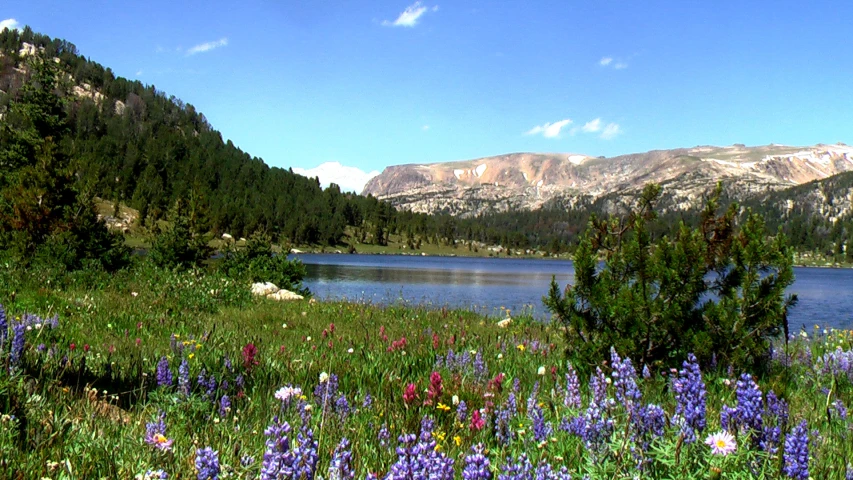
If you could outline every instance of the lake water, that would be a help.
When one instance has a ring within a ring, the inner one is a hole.
[[[304,254],[297,256],[307,267],[306,285],[319,299],[344,299],[384,304],[398,302],[464,308],[495,316],[505,317],[504,308],[516,313],[527,311],[540,318],[548,318],[549,314],[540,300],[547,292],[553,274],[562,288],[573,279],[573,264],[566,260],[373,255]],[[804,327],[811,328],[816,324],[829,327],[853,329],[853,269],[795,268],[796,281],[788,290],[798,295],[799,303],[788,313],[791,331]]]

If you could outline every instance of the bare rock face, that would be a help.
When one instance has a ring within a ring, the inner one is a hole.
[[[427,213],[446,213],[462,216],[476,216],[480,213],[535,209],[555,200],[563,204],[620,193],[636,193],[649,182],[664,184],[672,208],[691,205],[720,181],[726,184],[728,193],[736,198],[782,189],[853,170],[853,148],[842,144],[796,147],[775,145],[752,147],[737,145],[726,147],[703,146],[691,148],[653,151],[607,158],[575,154],[552,154],[518,153],[458,162],[392,166],[369,181],[362,192],[390,202],[398,208]]]

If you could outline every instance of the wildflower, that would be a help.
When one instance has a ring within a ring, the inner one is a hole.
[[[218,480],[220,471],[218,452],[213,450],[209,446],[196,451],[195,466],[198,472],[197,477],[198,480]]]
[[[285,406],[290,404],[292,400],[301,396],[302,395],[302,391],[300,387],[295,387],[291,385],[287,385],[282,387],[275,392],[274,397],[282,402]]]
[[[728,431],[722,431],[708,436],[705,442],[707,445],[711,446],[712,453],[716,455],[727,455],[736,451],[737,445],[733,436]]]
[[[188,364],[187,359],[183,359],[179,367],[178,382],[178,390],[182,395],[186,396],[190,396],[190,389],[189,368]]]
[[[546,370],[544,366],[540,366],[537,371],[537,375],[542,376],[544,376],[546,372]]]
[[[172,373],[169,367],[169,363],[167,358],[163,355],[157,365],[156,373],[157,385],[160,387],[168,387],[172,386],[173,382],[173,378]]]
[[[383,423],[377,435],[377,439],[380,447],[384,448],[388,446],[390,438],[390,433],[386,423]]]
[[[225,417],[231,409],[231,402],[227,394],[224,394],[220,400],[219,413],[221,417]]]
[[[330,480],[334,479],[343,480],[353,480],[355,477],[355,471],[352,465],[352,454],[350,446],[350,441],[344,436],[335,449],[329,467],[329,472],[328,477]]]
[[[171,449],[173,443],[173,439],[168,439],[166,436],[165,414],[161,411],[156,422],[150,422],[146,424],[146,434],[144,440],[145,442],[162,451],[167,451]]]
[[[164,480],[168,479],[168,475],[162,468],[157,470],[148,470],[143,474],[139,474],[135,476],[135,480]]]
[[[436,408],[442,411],[448,411],[452,408],[451,407],[447,405],[439,402]]]
[[[20,362],[23,355],[25,343],[25,323],[17,323],[12,326],[13,334],[11,343],[10,358],[10,365],[13,367],[17,366]]]
[[[250,371],[259,364],[259,363],[256,357],[258,352],[257,347],[251,342],[246,344],[242,350],[243,362],[243,366],[245,370]]]
[[[464,423],[467,419],[467,405],[464,400],[460,400],[457,404],[457,409],[456,413],[457,419],[460,423]]]
[[[273,421],[264,432],[266,438],[260,477],[263,480],[273,480],[284,477],[290,470],[292,462],[292,456],[290,440],[288,436],[291,430],[290,425],[285,421],[279,421],[278,417],[274,417]]]
[[[572,408],[581,408],[581,401],[579,380],[576,371],[570,363],[568,366],[568,371],[565,375],[566,385],[563,402],[565,407]]]
[[[807,480],[809,477],[809,460],[808,437],[807,423],[804,419],[786,436],[783,456],[784,462],[783,472],[787,477],[799,480]]]
[[[403,400],[406,405],[411,404],[418,396],[416,390],[416,385],[413,383],[409,383],[405,388],[403,395]]]
[[[0,304],[0,347],[5,345],[5,341],[8,335],[8,325],[7,316],[4,308],[2,304]]]
[[[462,474],[463,480],[492,480],[493,476],[489,459],[483,455],[484,449],[483,444],[477,444],[471,448],[472,453],[466,456],[464,460],[465,464]]]
[[[520,352],[524,352],[526,348],[524,344],[519,344],[516,347]]]
[[[451,402],[454,406],[458,406],[460,400],[458,396],[459,395],[453,395],[451,398]]]
[[[319,382],[321,383],[325,383],[329,378],[329,374],[326,372],[321,372],[319,376]]]
[[[687,360],[683,364],[683,369],[679,372],[679,376],[671,380],[676,399],[675,422],[680,424],[685,443],[693,443],[696,439],[696,434],[702,432],[706,425],[706,390],[695,354],[690,353]]]
[[[485,421],[481,415],[480,410],[474,410],[471,417],[470,428],[473,431],[479,431],[483,429],[485,425]]]
[[[441,376],[437,371],[433,371],[430,376],[430,384],[428,388],[427,394],[427,398],[423,404],[431,405],[440,398],[443,390],[442,384],[442,380]]]

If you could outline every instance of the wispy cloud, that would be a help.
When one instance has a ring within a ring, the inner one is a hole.
[[[621,127],[616,123],[609,123],[603,130],[601,134],[600,133],[600,138],[607,140],[613,139],[617,136],[622,133]]]
[[[524,133],[527,135],[535,135],[540,134],[546,138],[559,138],[562,129],[572,123],[572,120],[568,119],[564,119],[559,121],[551,123],[546,123],[542,125],[536,126]]]
[[[0,32],[6,29],[15,30],[20,30],[20,24],[15,18],[10,18],[0,21]]]
[[[601,121],[600,117],[590,121],[584,124],[581,130],[586,133],[591,133],[598,132],[601,128]]]
[[[428,7],[424,5],[419,1],[417,1],[409,6],[393,21],[386,20],[382,21],[382,26],[401,27],[408,27],[410,28],[416,26],[421,17],[426,13],[430,11],[434,12],[438,11],[438,6]]]
[[[614,59],[613,57],[605,56],[600,59],[598,63],[600,67],[607,68],[612,68],[618,70],[624,69],[628,67],[627,60],[619,59]]]
[[[427,124],[423,125],[421,129],[424,131],[426,131],[430,129],[430,125],[425,125]]]
[[[379,175],[379,171],[366,172],[356,167],[342,165],[340,162],[326,162],[316,167],[308,169],[297,167],[292,168],[293,172],[310,178],[317,177],[320,183],[324,188],[333,183],[337,184],[343,191],[349,191],[360,193],[368,181],[375,176]]]
[[[200,53],[207,52],[217,48],[223,47],[228,45],[228,40],[226,36],[218,40],[204,43],[192,47],[187,50],[186,55],[189,56],[194,55]]]
[[[144,71],[140,69],[140,70],[137,71],[136,74],[137,77],[142,76],[143,72]]]

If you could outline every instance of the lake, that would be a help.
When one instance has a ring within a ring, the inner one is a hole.
[[[505,317],[504,308],[514,313],[529,312],[540,318],[550,318],[540,299],[547,293],[552,276],[556,276],[561,289],[574,278],[572,262],[567,260],[380,255],[301,254],[297,256],[307,267],[307,276],[304,283],[319,299],[343,299],[384,304],[398,302],[427,305],[439,308],[444,306],[468,309],[494,316]],[[816,324],[827,327],[853,329],[853,269],[831,269],[796,267],[795,271],[796,281],[788,290],[798,295],[799,303],[788,313],[791,331],[804,327],[811,329]]]

